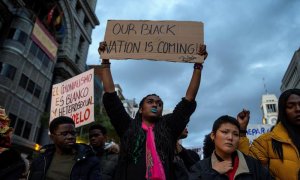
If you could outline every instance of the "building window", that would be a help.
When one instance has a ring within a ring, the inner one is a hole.
[[[15,135],[22,136],[24,138],[29,139],[30,133],[32,128],[32,124],[28,122],[27,122],[24,120],[19,118],[18,120],[17,116],[11,113],[9,115],[10,121],[11,119],[10,126],[14,128],[15,126],[14,133]]]
[[[19,118],[16,125],[15,131],[14,131],[16,135],[21,136],[24,124],[25,121],[24,120]]]
[[[25,45],[28,38],[28,35],[24,32],[20,30],[19,30],[17,31],[16,32],[17,36],[16,40],[20,42],[21,44]]]
[[[43,66],[47,68],[48,66],[49,68],[49,62],[50,64],[51,60],[45,52],[34,42],[33,41],[30,49],[30,52],[35,56],[36,56],[37,59],[42,62]]]
[[[47,101],[48,97],[48,92],[45,92],[44,98],[43,101],[44,105]]]
[[[38,52],[36,57],[42,62],[43,61],[44,53],[39,47]]]
[[[272,113],[277,112],[276,107],[276,105],[274,104],[268,104],[266,105],[267,107],[267,111],[268,113]]]
[[[78,64],[80,60],[80,56],[78,55],[76,55],[75,62],[77,64]]]
[[[77,1],[76,7],[76,11],[78,14],[81,9],[81,6],[79,1]]]
[[[30,51],[34,56],[36,56],[39,61],[42,62],[43,66],[47,68],[49,65],[50,59],[46,53],[35,43],[33,41]]]
[[[17,117],[17,116],[11,113],[9,115],[9,119],[11,120],[10,125],[13,129],[16,123]]]
[[[35,86],[35,83],[31,80],[30,79],[26,90],[32,94],[33,94]]]
[[[42,88],[38,85],[36,83],[35,87],[34,94],[35,97],[39,98],[41,93]]]
[[[85,16],[84,21],[84,26],[87,27],[89,23],[89,21]]]
[[[43,60],[42,64],[43,62],[43,66],[48,67],[49,65],[50,59],[45,53]]]
[[[30,50],[30,53],[35,56],[36,56],[36,54],[39,49],[39,48],[36,44],[35,42],[32,42]]]
[[[85,41],[83,37],[81,36],[80,36],[78,49],[81,53],[82,51],[82,50],[84,46]]]
[[[28,35],[24,32],[18,29],[13,28],[11,29],[10,30],[8,34],[8,38],[11,39],[18,41],[22,44],[25,45],[28,38]]]
[[[34,137],[34,141],[37,142],[39,135],[39,130],[41,130],[37,127],[36,126],[35,136]]]
[[[26,122],[24,130],[23,135],[22,137],[28,139],[31,131],[32,124],[28,122]]]
[[[0,75],[1,75],[10,79],[13,80],[15,76],[16,70],[17,70],[14,66],[4,63],[1,62],[0,65]]]
[[[25,89],[26,89],[27,83],[29,79],[26,75],[22,74],[19,84],[19,86],[20,86]]]
[[[9,30],[8,37],[6,38],[10,39],[14,39],[14,35],[16,31],[16,29],[14,28],[12,28]]]

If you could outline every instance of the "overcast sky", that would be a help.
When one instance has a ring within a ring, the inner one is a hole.
[[[97,50],[99,42],[103,40],[107,21],[111,19],[118,20],[167,20],[190,21],[200,21],[204,23],[204,40],[209,54],[204,65],[201,85],[196,100],[198,104],[196,110],[192,116],[188,128],[190,136],[182,142],[186,147],[201,146],[205,134],[209,133],[215,119],[224,114],[234,116],[245,107],[251,111],[250,123],[261,123],[262,113],[260,108],[261,96],[265,93],[264,82],[268,92],[279,97],[282,78],[291,60],[294,53],[300,46],[300,15],[299,10],[300,0],[238,0],[192,0],[188,1],[180,0],[153,0],[149,1],[139,0],[123,0],[105,1],[97,1],[96,13],[101,25],[94,29],[92,36],[92,43],[89,49],[87,64],[100,64]],[[124,96],[128,99],[135,98],[138,103],[141,98],[150,93],[156,93],[164,100],[164,109],[173,109],[185,94],[193,69],[193,64],[185,63],[163,62],[144,60],[130,60],[118,61],[114,60],[111,65],[114,81],[122,86]]]

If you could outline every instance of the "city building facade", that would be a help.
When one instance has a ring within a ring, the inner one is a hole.
[[[281,92],[283,92],[288,89],[295,88],[300,88],[300,47],[294,54],[288,67],[284,75],[282,80],[282,84],[280,88]]]
[[[83,72],[87,69],[86,60],[89,44],[91,44],[91,34],[93,29],[99,22],[94,12],[97,0],[89,0],[85,1],[81,0],[66,1],[62,0],[0,0],[0,101],[0,105],[5,108],[11,120],[11,125],[14,129],[13,141],[14,145],[30,150],[36,148],[37,143],[41,143],[41,132],[43,129],[40,119],[50,107],[51,93],[52,84],[58,83]]]
[[[277,121],[278,111],[278,101],[277,97],[273,94],[265,94],[263,95],[262,96],[261,109],[263,114],[263,118],[262,123],[263,124],[275,125]]]

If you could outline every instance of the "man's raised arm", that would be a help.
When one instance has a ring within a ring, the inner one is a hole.
[[[190,83],[186,92],[185,100],[186,98],[188,101],[192,101],[195,100],[200,84],[201,78],[201,74],[203,66],[201,63],[195,63],[194,65],[194,69]],[[205,45],[201,45],[199,49],[199,55],[204,56],[204,58],[205,60],[208,55],[208,54],[206,50],[206,46]]]

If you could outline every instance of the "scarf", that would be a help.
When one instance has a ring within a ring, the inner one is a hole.
[[[146,179],[149,180],[165,180],[165,174],[163,166],[159,156],[156,150],[154,134],[153,131],[154,125],[148,126],[143,122],[142,123],[142,129],[145,130],[147,135],[146,136]]]
[[[234,180],[234,177],[238,168],[239,164],[239,160],[238,156],[235,156],[233,163],[233,169],[229,170],[226,174],[228,175],[229,179],[230,180]]]
[[[227,172],[226,173],[229,179],[230,180],[234,180],[234,177],[239,165],[239,160],[238,156],[237,151],[236,151],[232,153],[231,157],[232,161],[233,169],[232,169]],[[218,160],[218,161],[222,162],[220,161],[225,161],[215,152],[214,152]]]

